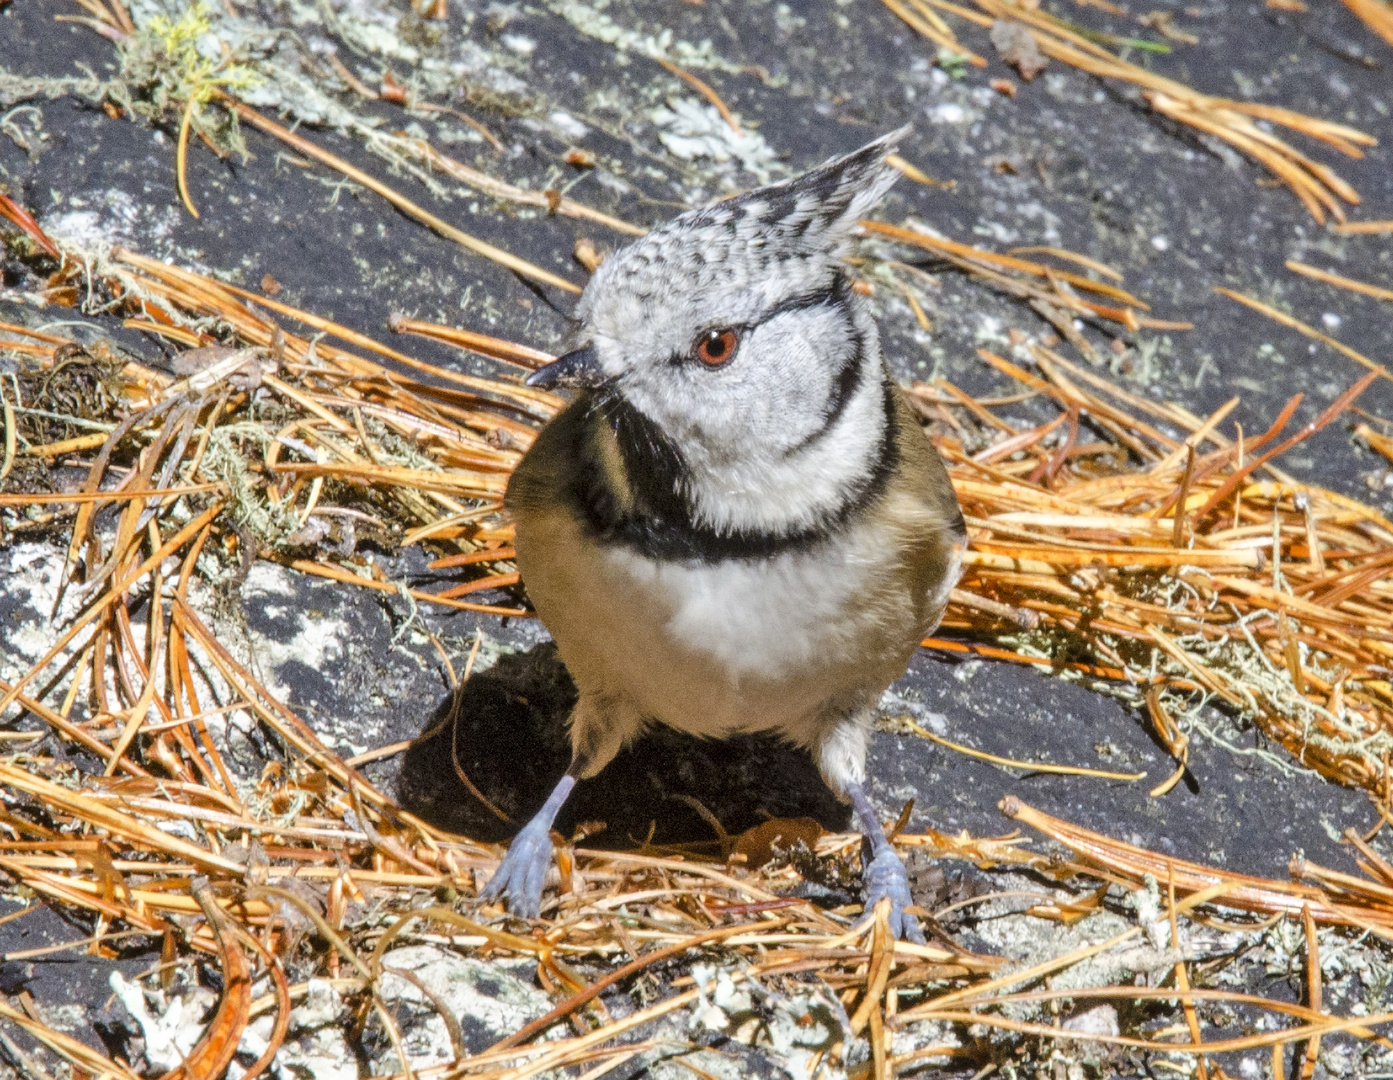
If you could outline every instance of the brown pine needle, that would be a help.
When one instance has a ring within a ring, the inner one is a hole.
[[[472,581],[446,589],[431,595],[438,600],[451,599],[475,592],[514,586],[518,585],[522,579],[516,571],[510,573],[494,575]]]
[[[327,62],[337,76],[355,93],[366,100],[378,100],[380,95],[361,81],[334,53],[330,52],[326,57]]]
[[[412,334],[447,342],[480,354],[514,363],[534,370],[557,359],[554,355],[474,331],[419,321],[394,313],[389,319],[388,324],[393,333]]]
[[[1168,873],[1167,909],[1171,933],[1171,948],[1179,953],[1181,949],[1179,926],[1176,911],[1176,902],[1173,870]],[[1202,1035],[1193,999],[1186,997],[1181,1004],[1193,1044],[1203,1044]],[[1186,963],[1183,959],[1176,962],[1174,970],[1177,988],[1183,993],[1191,989]],[[1199,1054],[1196,1059],[1197,1080],[1209,1080],[1208,1066],[1204,1054]]]
[[[1383,365],[1376,363],[1357,351],[1301,321],[1263,302],[1222,286],[1215,286],[1214,291],[1261,313],[1281,324],[1287,326],[1332,348],[1386,379],[1393,381],[1393,377]]]
[[[45,669],[77,634],[115,603],[129,586],[150,572],[166,558],[194,538],[204,526],[213,520],[223,510],[223,504],[218,502],[188,523],[148,559],[116,582],[117,588],[109,591],[77,620],[26,675],[22,676],[0,699],[0,715],[4,712],[29,682]]]
[[[1326,271],[1295,260],[1286,260],[1285,267],[1292,271],[1317,280],[1382,300],[1393,301],[1393,290],[1369,284]]]
[[[61,262],[63,258],[62,253],[46,235],[29,212],[7,195],[0,193],[0,217],[11,222],[18,227],[43,251]]]
[[[1000,804],[1005,815],[1076,851],[1085,860],[1141,883],[1149,875],[1174,879],[1176,888],[1186,893],[1191,906],[1222,895],[1226,906],[1263,913],[1278,911],[1298,916],[1306,905],[1318,920],[1335,924],[1348,922],[1320,889],[1304,883],[1273,881],[1182,861],[1109,838],[1041,812],[1010,795]],[[1187,905],[1182,901],[1177,910],[1184,911]]]
[[[56,345],[70,345],[74,343],[69,339],[37,331],[27,327],[5,322],[0,322],[0,331],[11,333]]]
[[[1047,246],[1026,246],[1008,249],[1007,255],[1032,254],[1049,254],[1061,259],[1087,267],[1119,283],[1124,280],[1124,275],[1106,264],[1081,254],[1057,247]]]
[[[561,405],[560,399],[542,391],[461,374],[431,365],[384,346],[363,334],[337,323],[234,286],[206,280],[188,271],[120,248],[113,250],[113,258],[149,273],[174,279],[182,284],[197,285],[208,291],[204,301],[210,309],[230,318],[238,314],[236,297],[243,297],[272,311],[300,321],[317,330],[324,331],[358,347],[366,349],[402,365],[468,388],[506,395],[537,406],[542,415],[549,416]],[[364,375],[379,374],[384,369],[357,358],[343,354],[355,371]],[[246,313],[244,307],[239,314],[244,318]]]
[[[655,61],[671,74],[690,85],[717,109],[718,113],[737,136],[744,135],[740,125],[724,101],[711,86],[698,77],[665,58],[655,57]]]
[[[952,181],[946,182],[937,181],[927,174],[898,154],[890,154],[885,157],[885,162],[898,170],[907,178],[914,182],[927,186],[937,188],[952,188],[956,183]]]
[[[1342,2],[1376,34],[1393,47],[1393,6],[1384,0],[1342,0]]]
[[[1338,223],[1332,227],[1332,231],[1344,235],[1372,234],[1393,233],[1393,220],[1383,220],[1381,221],[1353,222]]]
[[[197,94],[191,94],[182,112],[176,147],[176,182],[178,191],[187,210],[194,218],[198,218],[199,214],[188,191],[186,173],[188,139],[194,111],[197,106]]]
[[[931,236],[920,231],[870,220],[863,220],[858,223],[868,231],[919,247],[965,258],[987,262],[1000,267],[1047,279],[1053,274],[1073,287],[1100,294],[1141,310],[1151,310],[1148,305],[1125,291],[1076,274],[1055,270],[1042,264],[1007,256],[998,255],[973,246]]]
[[[1361,146],[1374,145],[1377,141],[1362,131],[1274,106],[1211,97],[1119,57],[1071,28],[1067,23],[1035,7],[1004,0],[974,0],[977,11],[943,0],[914,0],[916,12],[910,12],[900,0],[885,0],[887,6],[918,32],[937,41],[936,32],[922,16],[931,8],[948,12],[987,28],[997,19],[1023,24],[1046,56],[1101,78],[1117,79],[1139,87],[1155,110],[1225,141],[1275,174],[1296,194],[1318,222],[1324,222],[1327,213],[1343,223],[1344,212],[1338,200],[1357,205],[1359,195],[1331,169],[1305,155],[1253,122],[1263,119],[1325,142],[1351,157],[1362,157]],[[1381,0],[1344,0],[1380,34],[1393,19]]]
[[[17,443],[17,424],[14,406],[3,395],[4,391],[0,387],[0,420],[4,429],[3,453],[0,457],[0,483],[3,483],[10,473],[16,459]]]
[[[1177,762],[1177,767],[1170,777],[1148,792],[1151,798],[1160,798],[1167,794],[1183,777],[1188,766],[1188,738],[1180,729],[1166,711],[1161,699],[1160,686],[1154,686],[1147,692],[1146,703],[1156,734]]]
[[[1230,1053],[1279,1045],[1293,1039],[1305,1039],[1368,1028],[1370,1024],[1386,1024],[1393,1020],[1393,1013],[1383,1013],[1365,1018],[1342,1019],[1333,1017],[1296,1028],[1256,1035],[1212,1040],[1205,1043],[1174,1043],[1128,1036],[1089,1034],[1086,1040],[1102,1045],[1125,1047],[1157,1054],[1188,1054],[1192,1055]],[[1046,1039],[1078,1040],[1079,1036],[1073,1032],[1045,1024],[1009,1020],[996,1014],[944,1009],[926,1014],[923,1018],[958,1024],[976,1024]],[[1169,990],[1168,998],[1180,998],[1186,996],[1177,990]]]
[[[397,593],[402,590],[396,585],[360,576],[325,563],[317,563],[306,560],[294,560],[289,563],[290,567],[308,574],[387,593]],[[414,599],[462,610],[505,617],[524,618],[531,617],[532,613],[524,609],[506,608],[490,605],[475,604],[440,596],[424,590],[406,589],[407,593]]]
[[[495,151],[501,153],[505,148],[502,142],[485,126],[475,118],[460,110],[427,102],[416,102],[413,107],[424,111],[445,113],[461,121],[474,130],[489,143]]]
[[[356,768],[374,761],[382,760],[405,752],[412,746],[415,740],[404,740],[373,749],[346,759],[345,764],[351,767]]]
[[[940,47],[962,56],[979,69],[987,66],[987,60],[962,46],[944,22],[932,13],[932,8],[910,0],[916,10],[911,11],[901,0],[882,0],[885,6],[920,34]]]
[[[1318,932],[1308,904],[1302,908],[1302,920],[1306,943],[1307,959],[1307,982],[1308,1006],[1313,1012],[1320,1013],[1322,1009],[1322,975],[1319,956]],[[1308,1041],[1300,1075],[1302,1080],[1311,1080],[1318,1062],[1320,1035],[1314,1033]]]
[[[52,348],[27,342],[12,341],[0,339],[0,350],[19,353],[25,355],[46,358],[51,358],[55,352]]]
[[[96,433],[86,436],[80,436],[50,444],[32,445],[25,450],[26,456],[51,458],[88,449],[96,449],[103,445],[108,437],[106,433]],[[3,480],[6,470],[0,468],[0,480]]]
[[[946,0],[922,0],[923,3],[931,7],[960,17],[980,27],[988,28],[992,25],[993,19],[979,11],[974,11],[963,6]]]
[[[1165,320],[1139,315],[1134,315],[1134,320],[1139,328],[1148,329],[1187,331],[1194,329],[1194,323],[1181,320]]]
[[[640,236],[648,231],[559,194],[556,189],[537,191],[521,188],[500,180],[444,154],[425,141],[415,141],[409,144],[421,153],[431,167],[490,197],[545,209],[548,214],[593,221],[625,234]],[[458,116],[464,116],[451,110],[443,110]]]
[[[766,922],[760,924],[719,927],[685,940],[678,946],[671,946],[654,950],[596,981],[590,986],[564,1001],[549,1012],[490,1047],[489,1051],[498,1051],[521,1045],[545,1031],[593,999],[609,987],[621,983],[640,971],[691,947],[720,940],[757,929],[767,932],[771,924]]]
[[[128,318],[122,321],[124,327],[148,333],[195,348],[207,343],[198,334],[181,327],[164,325],[150,320],[135,318]],[[190,207],[191,212],[197,217],[197,212]]]
[[[997,765],[1037,773],[1083,776],[1101,779],[1134,782],[1145,778],[1146,773],[1120,773],[1081,767],[1029,762],[1003,757],[974,749],[934,734],[906,715],[897,720],[921,737],[958,753]]]
[[[719,861],[727,850],[664,856],[564,849],[566,890],[536,936],[513,934],[429,904],[429,893],[451,889],[466,901],[498,863],[497,848],[441,833],[397,808],[355,768],[403,751],[399,742],[343,760],[236,659],[189,600],[195,560],[273,558],[289,569],[412,601],[518,618],[525,609],[471,604],[460,596],[513,583],[512,529],[498,502],[509,471],[558,402],[502,376],[456,376],[332,322],[167,264],[120,252],[122,293],[102,296],[122,315],[205,342],[202,327],[268,362],[259,389],[277,402],[275,442],[247,449],[257,503],[275,502],[299,524],[364,521],[410,542],[430,535],[435,570],[482,565],[486,578],[405,591],[374,564],[339,563],[330,539],[317,559],[296,560],[274,537],[235,538],[221,500],[246,499],[229,485],[193,483],[221,425],[250,423],[248,395],[215,381],[161,380],[134,363],[121,375],[139,417],[107,434],[85,491],[0,494],[7,525],[15,507],[74,516],[72,575],[86,607],[35,668],[0,686],[0,702],[28,713],[0,765],[0,785],[8,794],[0,867],[47,902],[156,935],[202,910],[190,876],[199,867],[217,879],[218,912],[191,935],[168,934],[168,963],[208,953],[238,982],[220,925],[270,968],[273,992],[219,1016],[202,1062],[215,1066],[250,1018],[304,999],[307,986],[282,984],[272,960],[288,946],[305,978],[333,978],[334,962],[355,970],[332,985],[361,994],[407,932],[467,956],[478,950],[534,958],[546,978],[579,991],[547,1025],[586,1005],[596,1014],[591,1031],[532,1043],[538,1027],[469,1060],[468,1071],[513,1078],[569,1068],[603,1068],[642,1045],[622,1043],[640,1024],[692,1004],[703,991],[684,980],[646,1010],[612,1023],[594,1003],[599,993],[662,959],[684,963],[701,948],[742,978],[808,972],[839,991],[873,1048],[863,1076],[911,1066],[942,1047],[894,1057],[893,1032],[922,1018],[1193,1055],[1311,1041],[1341,1031],[1368,1040],[1388,1017],[1332,1017],[1315,995],[1303,1005],[1190,986],[1191,972],[1179,967],[1174,986],[1013,991],[1136,940],[1141,927],[998,979],[999,962],[954,949],[893,942],[786,895],[793,867],[768,871]],[[999,633],[1002,619],[1033,623],[1042,654],[1068,640],[1060,659],[965,641],[925,640],[926,648],[1128,683],[1157,705],[1157,733],[1183,765],[1182,715],[1206,696],[1244,715],[1305,765],[1384,797],[1388,756],[1377,738],[1393,730],[1393,693],[1383,678],[1393,654],[1393,524],[1371,506],[1272,471],[1276,455],[1335,419],[1375,375],[1365,376],[1315,420],[1288,433],[1296,400],[1257,439],[1230,438],[1232,401],[1207,418],[1133,393],[1047,349],[1034,349],[1037,371],[986,353],[993,374],[1022,388],[980,399],[942,381],[913,395],[933,419],[972,540],[944,625],[973,635]],[[1031,850],[1024,839],[900,834],[895,841],[939,854],[1081,879],[1034,910],[1061,920],[1087,917],[1109,886],[1165,880],[1176,943],[1187,919],[1220,926],[1200,905],[1312,920],[1393,939],[1393,884],[1361,847],[1363,876],[1297,861],[1294,883],[1244,877],[1136,848],[1007,801],[1009,814],[1080,853],[1070,861]],[[1003,1018],[997,1008],[1065,999],[1152,1003],[1184,1019],[1189,1041],[1114,1040]],[[280,747],[281,764],[260,779],[264,799],[242,801],[206,725],[215,717],[252,717]],[[1055,269],[1012,256],[938,251],[943,257],[1062,298],[1068,281]],[[48,731],[89,751],[114,774],[48,778],[46,759],[20,753]],[[1277,1022],[1255,1036],[1206,1042],[1197,1007],[1229,1001]],[[526,367],[548,355],[484,335],[407,321],[400,325]],[[266,880],[324,889],[300,949],[271,924],[272,905],[308,902]],[[1040,764],[976,752],[911,725],[908,732],[1006,768],[1131,781],[1144,775]],[[31,410],[15,406],[13,423],[35,449],[59,448]],[[24,362],[50,371],[64,345],[21,330],[10,335],[43,351]],[[818,839],[814,859],[853,859],[858,840],[851,834]],[[1052,413],[1024,432],[1003,411],[1028,397]],[[193,519],[169,538],[151,530],[179,527],[159,516],[179,498]],[[126,1075],[84,1047],[83,1072]],[[113,529],[90,544],[89,522],[105,506]],[[228,857],[255,836],[265,864]],[[393,458],[387,432],[412,442],[411,458]],[[371,925],[360,921],[358,896],[372,886]],[[171,819],[193,825],[192,840],[164,831]],[[576,961],[613,973],[594,983]],[[160,598],[134,617],[131,597]],[[1096,442],[1078,444],[1085,416]],[[1260,921],[1224,932],[1262,933]],[[36,1025],[34,1037],[67,1046]]]
[[[522,276],[578,295],[582,290],[573,283],[527,261],[472,236],[438,218],[392,188],[307,139],[262,115],[215,87],[212,95],[244,121],[293,147],[300,153],[332,168],[379,195],[403,212],[421,222],[440,235]]]

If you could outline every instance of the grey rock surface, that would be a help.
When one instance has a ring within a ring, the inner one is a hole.
[[[952,189],[901,182],[881,211],[887,221],[914,217],[949,236],[995,248],[1053,244],[1115,265],[1158,317],[1194,321],[1194,330],[1090,335],[1130,391],[1207,413],[1238,393],[1244,430],[1263,430],[1293,393],[1306,394],[1297,418],[1309,419],[1362,373],[1350,361],[1212,292],[1225,284],[1296,314],[1379,361],[1393,354],[1389,306],[1289,274],[1282,262],[1296,258],[1393,288],[1393,239],[1330,233],[1250,161],[1149,111],[1136,93],[1055,64],[1011,98],[988,88],[988,78],[1019,77],[994,58],[984,32],[963,28],[964,40],[993,59],[986,70],[934,67],[934,50],[874,0],[789,4],[767,2],[450,4],[447,24],[425,23],[403,5],[231,1],[247,21],[302,40],[311,56],[336,56],[373,88],[388,69],[426,99],[470,112],[502,142],[496,152],[461,120],[336,93],[332,99],[388,130],[418,130],[465,162],[533,191],[561,185],[573,197],[642,227],[732,190],[802,169],[904,122],[915,127],[901,154]],[[551,350],[564,342],[571,297],[529,283],[426,230],[363,189],[246,128],[247,160],[191,147],[188,178],[201,218],[187,215],[174,188],[174,124],[115,118],[79,95],[51,96],[39,79],[115,76],[113,47],[85,26],[53,19],[80,10],[57,0],[0,4],[0,185],[56,235],[93,246],[118,243],[256,288],[267,274],[284,286],[278,298],[382,339],[392,312],[468,327]],[[1206,719],[1219,739],[1194,738],[1188,778],[1163,800],[1146,794],[1172,767],[1142,714],[1076,683],[1010,665],[920,654],[895,689],[897,708],[932,720],[947,737],[1002,756],[1149,773],[1135,785],[1003,770],[887,729],[875,738],[872,796],[888,818],[914,798],[912,826],[990,835],[1008,830],[995,805],[1008,792],[1048,812],[1149,848],[1254,874],[1283,878],[1292,853],[1349,870],[1340,833],[1378,820],[1368,797],[1277,761],[1283,751],[1216,713]],[[350,753],[411,737],[446,705],[446,688],[425,625],[459,658],[482,632],[499,696],[462,727],[491,793],[523,821],[565,765],[559,737],[567,692],[534,624],[422,609],[415,624],[401,603],[261,567],[241,587],[242,625],[265,678],[332,744]],[[1358,162],[1290,136],[1360,190],[1360,217],[1393,218],[1393,55],[1340,5],[1320,2],[1298,15],[1243,2],[1174,10],[1200,43],[1131,58],[1207,92],[1274,103],[1362,128],[1381,141]],[[770,813],[844,826],[848,818],[797,755],[767,744],[717,749],[658,733],[578,792],[562,829],[588,819],[610,823],[594,842],[627,846],[656,825],[661,842],[710,840],[710,828],[681,796],[698,799],[734,832]],[[1002,379],[974,357],[976,347],[1004,348],[1010,327],[1038,337],[1049,328],[1031,311],[977,283],[933,267],[938,282],[921,297],[932,332],[885,286],[876,299],[890,363],[903,379],[942,375],[975,394],[1001,390]],[[503,204],[436,177],[439,199],[416,177],[390,168],[342,126],[304,132],[463,229],[580,283],[571,251],[579,238],[612,249],[625,238],[603,226]],[[1282,461],[1287,472],[1387,508],[1385,466],[1336,423]],[[22,664],[47,615],[17,583],[28,549],[0,548],[0,675]],[[401,790],[480,836],[502,831],[455,789],[439,757],[418,750]],[[158,366],[164,346],[103,320],[27,306],[23,268],[5,263],[0,320],[92,324]],[[740,117],[750,137],[733,143],[695,93],[645,55],[661,49],[712,84]],[[81,936],[47,916],[0,925],[0,952]],[[103,974],[89,990],[67,967],[48,960],[24,976],[96,1006],[105,996]],[[506,678],[551,688],[522,726],[509,723]],[[392,345],[457,370],[486,370],[484,360],[418,339]],[[1045,5],[1071,21],[1134,35],[1136,23],[1061,1]],[[375,552],[391,578],[437,579],[417,553]],[[1372,415],[1393,416],[1393,390],[1382,381],[1359,402]],[[594,152],[600,167],[578,171],[563,159],[573,146]],[[394,785],[400,759],[371,767],[381,784]],[[1022,420],[1048,415],[1034,402],[1018,406]]]

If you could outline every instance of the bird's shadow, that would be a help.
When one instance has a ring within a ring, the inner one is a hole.
[[[563,837],[586,832],[585,846],[614,849],[709,842],[718,838],[711,817],[732,837],[772,818],[812,818],[827,830],[847,829],[851,813],[827,788],[808,754],[767,735],[743,735],[720,741],[700,739],[656,724],[595,777],[578,783],[554,824]],[[443,701],[403,760],[397,789],[402,806],[438,828],[488,842],[509,839],[540,807],[571,759],[565,720],[576,700],[576,689],[553,644],[545,643],[524,652],[503,655],[490,669],[477,673]]]

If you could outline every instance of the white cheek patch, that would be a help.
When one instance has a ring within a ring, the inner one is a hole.
[[[688,484],[699,522],[719,531],[751,531],[786,535],[809,528],[838,511],[850,495],[867,484],[879,461],[887,422],[884,381],[888,377],[876,361],[868,361],[860,383],[834,421],[810,441],[805,438],[795,442],[796,449],[787,451],[761,443],[756,430],[735,459],[703,455],[685,448],[689,471]]]
[[[838,380],[847,364],[858,362],[859,338],[846,311],[837,305],[820,305],[782,313],[753,329],[732,366],[739,365],[746,384],[738,402],[733,402],[727,435],[733,437],[742,432],[774,448],[789,449],[816,433],[825,423],[838,387]]]
[[[656,378],[637,372],[625,382],[625,393],[631,402],[673,437],[691,463],[725,467],[767,456],[781,456],[816,434],[826,423],[845,365],[856,361],[863,341],[845,310],[832,305],[819,305],[783,313],[744,332],[732,360],[719,368],[705,369],[695,364],[664,368]]]

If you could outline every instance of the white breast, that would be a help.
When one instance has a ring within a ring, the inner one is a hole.
[[[647,620],[666,648],[701,657],[720,667],[732,688],[749,681],[780,681],[801,676],[811,666],[853,644],[867,620],[854,601],[873,589],[885,571],[875,554],[848,543],[812,552],[793,552],[761,560],[732,560],[716,565],[660,563],[625,550],[608,551],[603,559],[612,577],[631,582],[635,592],[642,594],[651,613]]]
[[[719,737],[739,731],[778,730],[806,744],[827,721],[846,715],[867,693],[876,694],[900,673],[918,641],[914,602],[888,530],[868,524],[834,541],[764,559],[731,560],[718,564],[658,562],[624,548],[601,548],[581,536],[574,522],[552,519],[543,530],[536,521],[519,530],[519,560],[532,597],[581,690],[606,697],[623,694],[644,715],[686,731]]]

